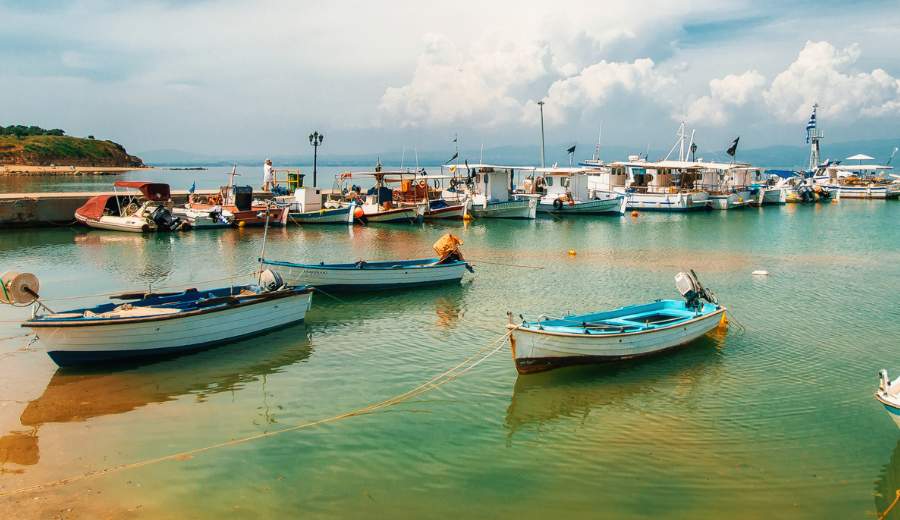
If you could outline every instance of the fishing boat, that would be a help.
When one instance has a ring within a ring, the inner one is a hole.
[[[234,184],[234,177],[239,175],[234,166],[229,176],[228,184],[220,187],[219,193],[202,198],[191,197],[184,208],[200,212],[214,211],[218,208],[230,212],[233,217],[234,224],[240,227],[248,225],[264,225],[268,222],[273,225],[278,225],[285,221],[283,213],[287,211],[287,207],[265,201],[255,200],[252,186],[238,186]]]
[[[534,172],[534,167],[517,167],[482,164],[467,165],[465,177],[460,175],[454,189],[464,194],[471,215],[476,218],[536,219],[539,196],[514,192],[514,179],[517,172]],[[453,175],[461,174],[458,165],[445,165]]]
[[[725,322],[725,308],[719,304],[714,294],[700,284],[692,270],[690,273],[679,273],[675,278],[676,286],[685,300],[659,300],[646,304],[629,306],[609,311],[552,318],[542,316],[532,321],[524,320],[515,325],[509,313],[510,344],[517,371],[522,374],[544,371],[568,365],[606,363],[654,355],[686,344],[704,335]]]
[[[841,198],[880,199],[892,199],[900,197],[900,184],[887,175],[892,169],[890,165],[862,164],[863,160],[873,160],[870,156],[859,154],[847,158],[845,161],[858,160],[861,164],[827,164],[820,166],[813,178],[816,184],[821,185]]]
[[[123,303],[108,303],[92,307],[36,315],[21,325],[33,330],[53,361],[62,367],[119,362],[185,353],[210,348],[302,321],[310,306],[312,291],[309,287],[285,285],[275,272],[262,271],[259,285],[246,285],[204,290],[192,288],[172,293],[144,293],[124,294],[113,297]]]
[[[543,193],[539,200],[537,209],[538,213],[543,213],[561,216],[566,215],[621,215],[625,213],[627,200],[624,195],[604,191],[592,190],[588,188],[590,170],[583,168],[555,168],[539,168],[534,171],[539,175],[532,181],[527,179],[526,186],[532,186],[534,190],[541,189]]]
[[[891,381],[886,369],[879,370],[879,388],[875,393],[875,397],[884,407],[896,425],[900,428],[900,378]]]
[[[445,192],[443,188],[443,181],[449,179],[453,181],[456,177],[440,175],[429,175],[423,169],[418,171],[412,179],[400,179],[400,189],[394,192],[394,199],[402,206],[413,206],[421,204],[425,204],[424,220],[428,221],[441,220],[463,220],[467,212],[467,203],[457,195],[459,194]]]
[[[700,174],[699,187],[707,192],[710,209],[727,210],[745,207],[751,203],[751,173],[753,169],[749,164],[735,163],[719,163],[698,161],[693,163],[693,167],[699,170]]]
[[[699,183],[699,174],[701,170],[695,163],[686,161],[663,161],[656,163],[646,161],[637,156],[630,156],[628,161],[618,161],[592,171],[589,181],[589,188],[598,191],[609,191],[623,195],[626,199],[626,209],[631,210],[674,212],[696,211],[709,209],[709,193],[696,187]]]
[[[410,172],[388,171],[383,170],[379,162],[372,172],[344,172],[335,176],[336,187],[333,191],[340,194],[338,199],[333,199],[342,207],[346,207],[353,203],[358,207],[353,211],[356,221],[366,224],[373,223],[409,224],[422,222],[427,208],[427,203],[423,201],[419,203],[403,204],[395,200],[395,192],[387,183],[408,181],[416,175]],[[363,193],[361,188],[356,185],[347,186],[354,180],[361,180],[365,182],[372,182],[373,186]],[[407,180],[401,177],[406,172]]]
[[[472,267],[463,258],[457,246],[463,243],[448,233],[435,244],[437,257],[408,260],[380,261],[370,262],[361,260],[354,263],[328,264],[323,262],[312,264],[261,259],[261,264],[277,273],[290,284],[307,285],[331,291],[355,291],[399,289],[455,282],[459,282],[466,270],[472,272]]]
[[[786,203],[787,195],[787,189],[777,186],[780,179],[779,175],[770,173],[762,168],[750,167],[748,169],[750,196],[750,204],[753,206],[776,205]]]
[[[113,195],[104,194],[92,197],[75,211],[75,219],[79,222],[93,228],[109,230],[133,232],[170,231],[181,229],[186,223],[171,213],[171,196],[168,184],[137,181],[115,181]],[[129,193],[119,194],[118,188],[136,188],[141,194],[141,198]]]

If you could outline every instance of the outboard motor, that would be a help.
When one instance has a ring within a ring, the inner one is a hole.
[[[685,298],[687,307],[692,309],[699,310],[702,306],[701,298],[715,305],[718,305],[718,300],[714,293],[702,286],[693,270],[688,272],[680,272],[675,277],[675,281],[676,287],[680,294]]]
[[[283,279],[278,272],[267,269],[260,273],[259,282],[261,289],[265,292],[270,292],[275,291],[285,286]]]
[[[163,206],[157,206],[151,213],[150,217],[157,226],[158,229],[172,231],[178,229],[181,224],[181,222],[179,218],[172,215],[170,211]]]

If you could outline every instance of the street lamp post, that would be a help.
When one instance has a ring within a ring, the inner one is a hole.
[[[545,153],[544,134],[544,130],[543,109],[544,101],[540,101],[536,103],[539,105],[540,112],[541,130],[541,153],[540,157],[541,161],[541,168],[545,167]]]
[[[317,183],[317,149],[322,143],[324,139],[324,135],[319,133],[318,131],[314,131],[313,133],[309,135],[309,142],[314,148],[313,183],[312,187],[315,188]]]

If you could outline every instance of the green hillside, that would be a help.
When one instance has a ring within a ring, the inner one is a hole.
[[[108,140],[96,140],[92,137],[84,138],[65,136],[61,130],[44,130],[37,127],[16,126],[0,127],[0,164],[45,166],[54,165],[125,167],[139,167],[144,165],[139,157],[129,155],[123,146]]]

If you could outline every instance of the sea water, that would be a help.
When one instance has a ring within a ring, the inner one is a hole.
[[[900,432],[873,397],[880,367],[900,376],[900,202],[846,200],[835,204],[795,205],[700,213],[432,224],[270,228],[266,257],[318,263],[429,257],[432,244],[446,231],[459,236],[476,272],[459,283],[430,289],[339,296],[315,295],[306,323],[205,352],[124,370],[60,371],[17,324],[30,310],[0,307],[0,338],[0,360],[0,494],[331,417],[407,392],[502,337],[509,312],[529,317],[593,311],[676,296],[673,275],[691,267],[729,310],[730,328],[660,357],[602,367],[578,367],[519,377],[506,347],[457,380],[382,411],[24,493],[0,496],[2,516],[194,518],[363,517],[601,517],[868,518],[889,506],[900,483]],[[0,231],[0,268],[38,274],[47,305],[58,311],[109,301],[104,293],[137,289],[229,285],[228,277],[247,282],[261,248],[263,230],[250,228],[144,235],[71,228]]]

